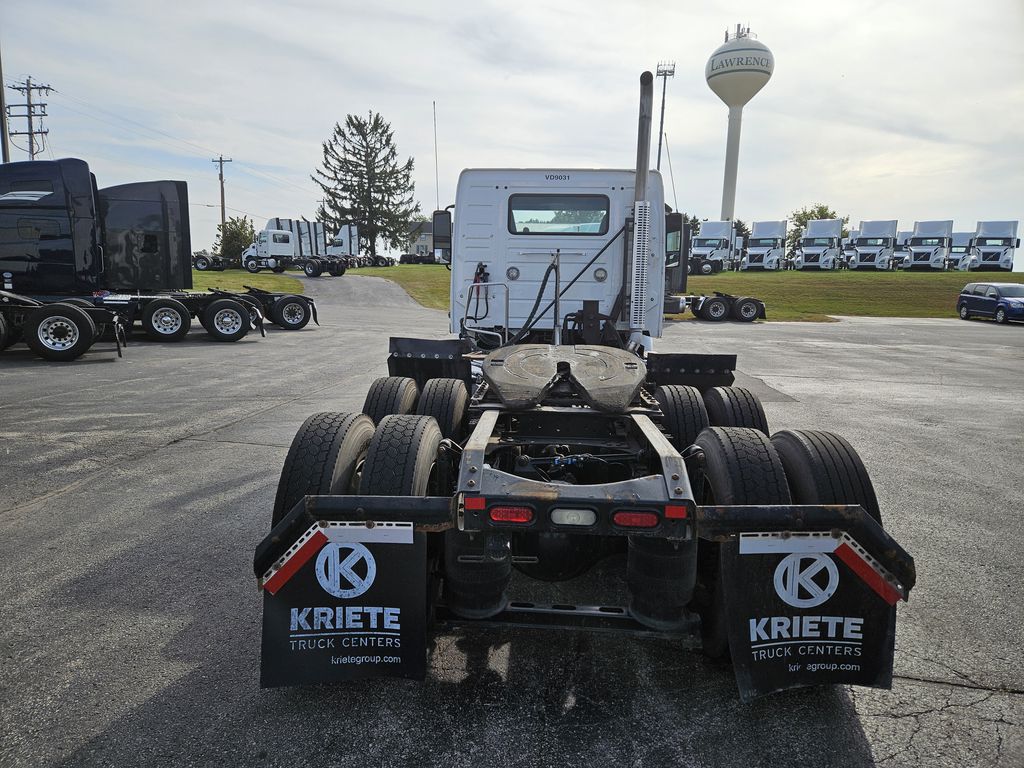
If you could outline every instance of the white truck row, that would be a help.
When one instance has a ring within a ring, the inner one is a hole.
[[[810,220],[793,254],[786,254],[788,221],[754,221],[747,242],[735,232],[733,222],[704,222],[692,243],[689,272],[696,274],[711,274],[738,262],[739,270],[828,270],[841,268],[868,270],[914,269],[971,271],[978,270],[1024,271],[1024,256],[1014,265],[1015,252],[1020,246],[1017,221],[979,221],[974,232],[953,232],[953,220],[916,221],[912,231],[898,231],[898,220],[861,221],[858,228],[843,237],[843,221],[839,219]]]

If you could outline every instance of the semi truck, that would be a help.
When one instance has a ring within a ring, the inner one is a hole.
[[[841,240],[841,257],[837,268],[844,268],[848,266],[851,260],[856,257],[855,241],[859,234],[858,230],[852,230],[849,235]]]
[[[741,259],[740,270],[780,270],[784,263],[788,219],[778,221],[753,221],[751,233],[746,245],[745,254]]]
[[[910,254],[908,243],[912,233],[911,231],[899,231],[897,234],[896,243],[894,247],[893,259],[894,259],[898,269],[906,268],[909,260]]]
[[[1019,221],[1013,221],[979,221],[970,243],[966,260],[962,258],[958,269],[984,271],[1013,271],[1015,250],[1021,246],[1017,234]],[[1016,271],[1024,271],[1024,263],[1018,267]]]
[[[830,431],[793,429],[771,432],[763,408],[752,391],[733,386],[736,356],[653,349],[661,333],[665,251],[662,177],[649,167],[654,75],[643,73],[635,169],[468,169],[458,177],[451,248],[451,339],[392,337],[385,375],[371,385],[361,412],[320,412],[303,421],[289,448],[268,516],[270,529],[255,550],[253,569],[263,602],[260,686],[268,687],[389,677],[425,678],[432,632],[466,625],[507,635],[522,627],[675,638],[697,633],[706,656],[732,663],[742,699],[803,686],[846,684],[891,687],[896,608],[916,583],[913,558],[885,531],[867,470],[850,443]],[[530,581],[561,582],[580,577],[611,554],[622,578],[578,579],[578,599],[530,594]]]
[[[843,220],[838,219],[809,220],[796,250],[794,265],[796,270],[815,269],[837,269],[841,256]]]
[[[953,220],[948,220],[934,221],[916,221],[908,243],[909,256],[905,263],[905,268],[916,269],[945,270],[952,242]]]
[[[315,319],[315,305],[307,297],[253,290],[193,292],[187,185],[182,181],[150,181],[99,189],[86,161],[70,158],[57,160],[0,164],[0,274],[3,290],[19,299],[6,302],[6,306],[44,305],[29,312],[7,313],[8,338],[22,338],[37,352],[52,359],[67,359],[68,348],[81,355],[102,332],[92,326],[109,324],[94,312],[91,325],[78,313],[64,310],[60,321],[37,326],[28,322],[51,311],[45,305],[71,304],[91,314],[93,307],[113,313],[129,331],[137,321],[150,338],[177,342],[187,334],[195,317],[213,338],[222,341],[237,341],[254,329],[260,330],[267,315],[283,328],[298,329]]]
[[[728,261],[734,258],[736,251],[736,236],[733,221],[709,221],[701,223],[698,235],[691,240],[691,248],[689,258],[689,273],[706,275],[722,271]]]
[[[859,228],[851,237],[854,252],[847,264],[850,270],[863,269],[888,270],[896,266],[895,249],[898,227],[898,220],[875,220],[871,221],[861,221]]]
[[[952,242],[949,255],[947,259],[947,270],[954,270],[967,271],[970,267],[970,246],[975,234],[973,231],[958,232],[954,231],[952,234]]]
[[[266,268],[279,274],[290,268],[302,269],[308,277],[319,277],[325,272],[333,276],[342,276],[346,269],[346,259],[339,255],[330,254],[329,243],[323,223],[305,220],[276,217],[268,220],[266,225],[256,236],[256,240],[241,254],[242,267],[254,274]]]

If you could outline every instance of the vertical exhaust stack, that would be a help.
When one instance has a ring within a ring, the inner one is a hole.
[[[646,70],[640,77],[640,98],[632,241],[629,265],[629,320],[631,332],[631,341],[647,349],[650,343],[650,336],[643,336],[642,329],[646,327],[646,315],[649,308],[648,287],[648,271],[651,252],[650,236],[651,208],[647,195],[653,109],[653,74]]]
[[[649,168],[654,95],[653,90],[653,83],[654,77],[650,71],[644,71],[640,78],[640,98],[635,191],[635,201],[640,202],[646,200],[647,183]]]

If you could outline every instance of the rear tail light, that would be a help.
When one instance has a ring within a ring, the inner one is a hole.
[[[534,516],[534,512],[530,507],[520,506],[496,506],[489,509],[489,517],[493,522],[502,523],[526,524],[532,522]]]
[[[622,527],[637,528],[655,528],[659,523],[659,519],[658,515],[652,512],[630,511],[619,511],[614,513],[612,518],[615,525]]]
[[[551,522],[557,525],[582,526],[591,526],[595,524],[597,519],[597,515],[593,510],[585,509],[556,508],[551,511]]]

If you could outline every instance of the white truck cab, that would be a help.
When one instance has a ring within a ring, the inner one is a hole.
[[[910,253],[908,244],[912,231],[899,231],[897,234],[896,243],[894,247],[893,259],[895,260],[898,268],[906,268],[908,265]]]
[[[898,230],[898,220],[875,220],[873,221],[861,221],[859,228],[852,238],[853,253],[848,262],[848,269],[865,269],[888,270],[895,267],[895,247]]]
[[[860,233],[856,230],[850,232],[848,237],[842,238],[841,243],[841,259],[847,266],[856,256],[855,241]]]
[[[330,239],[325,250],[328,256],[347,257],[357,256],[359,251],[358,230],[357,225],[349,223],[341,226],[335,236]]]
[[[833,269],[837,267],[840,256],[841,242],[843,223],[841,219],[810,220],[797,248],[794,264],[795,269]]]
[[[740,270],[778,270],[782,268],[785,251],[788,220],[779,221],[757,221],[753,222],[750,236],[747,241],[746,252],[741,261]]]
[[[255,242],[248,247],[242,254],[242,265],[257,263],[260,268],[274,269],[289,261],[294,256],[295,248],[290,230],[264,229],[257,233]]]
[[[970,246],[975,234],[972,230],[965,232],[952,232],[952,243],[949,256],[948,261],[954,268],[961,271],[965,271],[969,269],[970,259]]]
[[[690,259],[693,273],[708,274],[722,270],[728,261],[732,259],[735,252],[736,241],[733,221],[708,221],[701,224],[699,233],[691,242]]]
[[[625,223],[634,214],[635,170],[578,169],[468,169],[461,172],[457,186],[451,248],[451,333],[490,336],[500,342],[510,333],[531,326],[549,332],[568,315],[583,309],[585,300],[596,301],[596,312],[613,319],[615,330],[658,338],[662,332],[666,250],[664,194],[661,174],[650,170],[645,193],[650,213],[636,224],[636,232],[646,232],[647,245],[639,258],[624,257]],[[555,304],[554,297],[564,289],[564,294]],[[550,268],[557,261],[557,272]]]
[[[966,258],[961,260],[958,270],[985,270],[1024,271],[1024,262],[1014,269],[1015,250],[1021,246],[1017,237],[1018,221],[979,221],[969,246]]]
[[[908,269],[920,269],[945,270],[952,242],[953,220],[942,220],[940,221],[916,221],[908,243],[909,256],[905,264]]]

